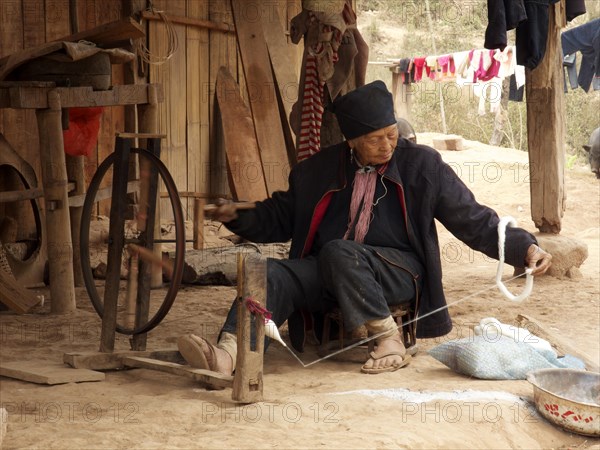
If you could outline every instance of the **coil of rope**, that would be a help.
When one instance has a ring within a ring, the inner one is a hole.
[[[178,37],[173,25],[164,11],[154,9],[151,1],[146,11],[159,15],[164,25],[167,38],[166,41],[167,45],[165,54],[163,55],[152,53],[144,41],[144,39],[138,39],[134,41],[134,48],[137,55],[145,62],[152,65],[161,65],[165,63],[175,54],[178,49]]]

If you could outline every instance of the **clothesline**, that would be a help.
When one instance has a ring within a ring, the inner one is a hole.
[[[507,46],[504,50],[494,49],[474,49],[438,55],[389,59],[384,64],[388,66],[395,76],[401,77],[401,83],[406,84],[417,83],[424,79],[436,82],[453,82],[460,86],[473,86],[473,92],[479,99],[479,115],[486,114],[486,102],[490,103],[490,112],[495,113],[500,105],[503,79],[513,75],[516,89],[520,89],[525,83],[525,66],[516,65],[516,46]]]

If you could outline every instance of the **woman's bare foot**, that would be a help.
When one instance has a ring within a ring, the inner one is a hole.
[[[362,366],[361,371],[364,373],[369,373],[373,374],[378,373],[395,371],[409,363],[411,356],[406,354],[406,350],[400,336],[400,332],[396,332],[395,334],[389,337],[377,340],[376,350],[370,353],[371,358]]]
[[[233,371],[233,361],[229,353],[224,350],[193,334],[189,334],[179,338],[178,343],[178,349],[186,361],[193,367],[221,373],[225,375],[232,375]]]

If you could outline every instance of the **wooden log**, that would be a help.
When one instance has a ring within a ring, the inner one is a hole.
[[[185,260],[185,267],[182,283],[208,285],[214,284],[227,285],[236,285],[238,273],[237,264],[237,255],[241,253],[258,256],[259,252],[258,248],[252,246],[236,247],[229,247],[209,248],[202,250],[191,250],[186,251]]]
[[[600,367],[596,361],[576,347],[569,343],[567,339],[551,331],[548,326],[543,324],[537,320],[524,314],[519,314],[516,320],[519,326],[526,329],[536,336],[548,341],[556,351],[560,357],[569,354],[582,360],[585,364],[588,370],[596,372],[600,372]]]
[[[541,232],[558,234],[561,230],[561,220],[565,210],[566,197],[564,175],[565,147],[565,107],[563,87],[564,77],[562,63],[561,28],[564,22],[564,1],[549,6],[549,24],[545,55],[539,65],[534,70],[526,69],[527,128],[530,182],[531,208],[532,219],[535,225]]]
[[[42,170],[42,176],[46,207],[46,224],[51,303],[51,312],[55,314],[62,314],[74,311],[76,307],[73,268],[73,249],[71,237],[67,190],[67,178],[61,118],[61,99],[57,91],[49,91],[47,100],[49,108],[36,111],[41,150],[40,155]]]
[[[237,310],[238,314],[237,327],[237,351],[236,368],[233,383],[232,400],[244,403],[259,402],[263,400],[263,373],[264,333],[264,317],[258,315],[253,317],[245,301],[250,299],[264,306],[266,305],[266,259],[261,259],[247,255],[238,255],[238,289]],[[253,348],[251,341],[251,331],[253,327],[255,332],[255,344]]]

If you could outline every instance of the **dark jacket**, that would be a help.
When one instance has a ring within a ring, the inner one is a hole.
[[[476,202],[473,194],[458,177],[449,165],[445,164],[437,151],[429,147],[415,144],[407,140],[400,138],[392,158],[384,175],[397,185],[398,206],[404,209],[410,243],[425,267],[424,285],[419,303],[419,316],[446,305],[442,284],[442,274],[439,243],[434,219],[438,220],[461,241],[492,258],[498,258],[497,235],[498,216],[493,210]],[[289,177],[289,189],[285,192],[275,192],[271,198],[257,204],[256,209],[239,211],[239,218],[226,224],[231,231],[251,241],[258,242],[285,242],[292,238],[290,258],[301,258],[309,253],[316,231],[329,203],[332,193],[345,187],[346,182],[343,168],[350,154],[348,146],[345,142],[323,150],[298,164],[292,170]],[[536,241],[532,235],[520,228],[508,228],[506,235],[505,261],[512,266],[523,267],[527,248]],[[452,325],[448,311],[444,310],[419,320],[418,337],[436,337],[449,333]]]

